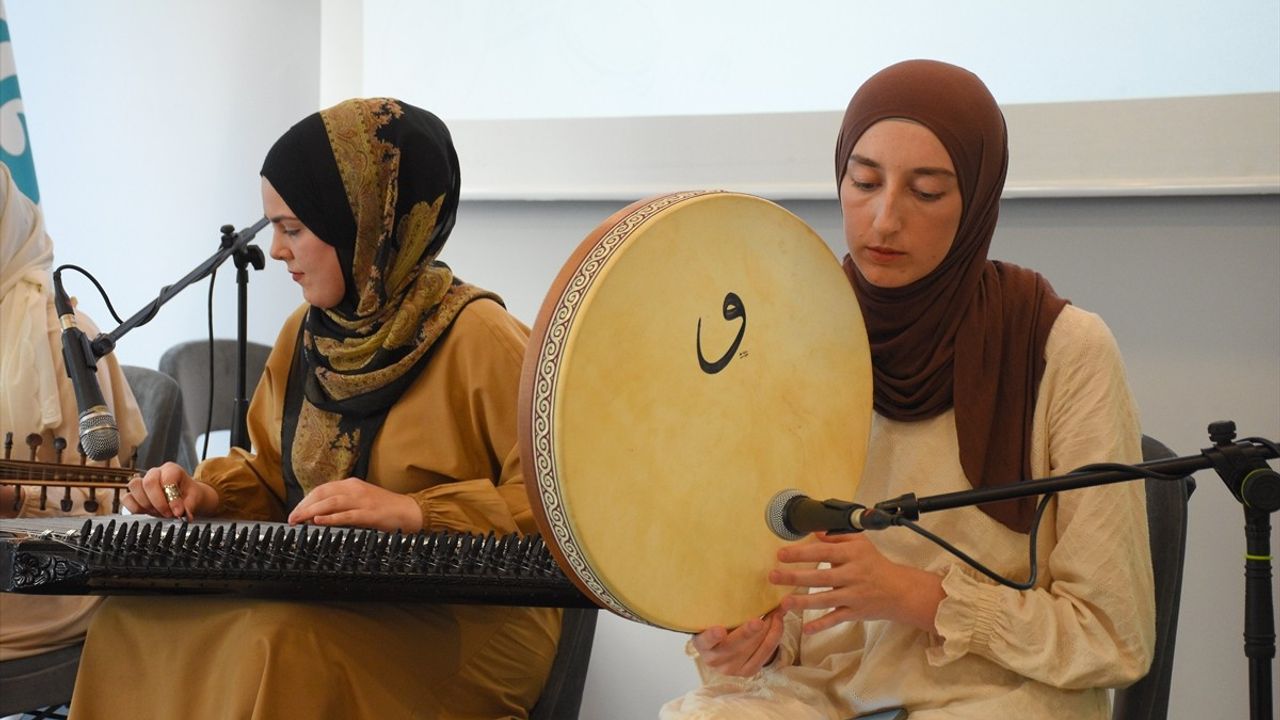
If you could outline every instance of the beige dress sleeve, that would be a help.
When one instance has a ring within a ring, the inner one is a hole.
[[[941,666],[971,652],[1042,683],[1067,689],[1120,686],[1142,677],[1151,662],[1154,643],[1154,591],[1148,539],[1144,485],[1139,480],[1060,493],[1049,510],[1055,517],[1052,538],[1041,538],[1041,572],[1051,579],[1048,585],[1023,592],[999,585],[958,563],[944,577],[945,601],[940,605],[936,621],[943,642],[929,652],[930,663]],[[1141,460],[1141,434],[1118,348],[1107,327],[1095,315],[1077,311],[1062,315],[1067,326],[1046,349],[1052,360],[1044,375],[1035,423],[1048,430],[1033,451],[1033,462],[1042,476],[1061,475],[1087,464],[1105,462],[1137,463]]]
[[[92,617],[102,598],[94,596],[34,596],[0,593],[0,662],[40,654],[71,645],[82,640]],[[73,388],[62,360],[60,330],[51,300],[46,311],[50,314],[48,338],[59,389],[59,399],[62,421],[59,426],[45,431],[37,456],[38,461],[51,463],[55,461],[54,438],[61,437],[69,443],[62,457],[63,463],[79,463],[75,448],[78,435],[78,411]],[[97,377],[107,406],[111,408],[120,433],[120,445],[123,452],[140,444],[146,435],[146,429],[136,402],[114,354],[98,360]],[[67,492],[56,488],[47,490],[44,508],[40,506],[41,488],[23,485],[17,516],[21,518],[91,515],[84,507],[90,491],[73,487]],[[112,512],[111,493],[98,490],[96,515]],[[90,337],[98,335],[98,327],[85,315],[77,310],[77,323]],[[60,509],[64,493],[72,502],[72,510],[66,513]]]

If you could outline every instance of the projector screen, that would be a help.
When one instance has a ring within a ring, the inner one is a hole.
[[[454,128],[467,172],[464,186],[468,198],[618,198],[711,184],[777,197],[824,197],[832,193],[829,158],[842,109],[860,82],[887,64],[913,57],[930,57],[962,65],[982,76],[1007,112],[1013,149],[1008,193],[1030,195],[1280,192],[1280,3],[1232,0],[1211,4],[1174,1],[1042,3],[973,2],[853,3],[845,1],[665,0],[626,4],[568,0],[518,4],[486,0],[460,3],[365,0],[354,10],[334,0],[326,3],[325,82],[343,86],[321,94],[393,95],[432,109]]]
[[[576,118],[779,113],[842,110],[861,80],[888,64],[912,57],[928,57],[963,65],[981,76],[1001,103],[1022,104],[1254,93],[1280,91],[1280,3],[1251,0],[1223,0],[1213,3],[1179,0],[1085,1],[1070,3],[1011,3],[1006,1],[875,3],[840,0],[650,0],[634,3],[562,0],[522,3],[488,0],[450,3],[364,0],[364,82],[368,92],[411,94],[451,119]]]

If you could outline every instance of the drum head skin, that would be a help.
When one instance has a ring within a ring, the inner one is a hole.
[[[714,625],[734,626],[772,609],[789,590],[766,582],[782,541],[767,529],[763,511],[781,489],[795,488],[813,498],[852,498],[862,471],[871,419],[871,375],[867,336],[853,291],[832,251],[803,221],[771,202],[744,194],[693,190],[640,201],[612,216],[584,241],[562,269],[539,314],[525,361],[520,398],[519,433],[527,487],[539,527],[567,575],[599,604],[624,617],[673,630],[695,632]]]

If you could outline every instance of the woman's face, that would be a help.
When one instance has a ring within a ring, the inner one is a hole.
[[[927,128],[910,120],[888,119],[873,124],[856,142],[839,189],[846,241],[853,261],[865,279],[877,287],[902,287],[926,276],[940,264],[953,243],[960,221],[963,205],[953,163],[941,141]]]
[[[310,304],[323,309],[333,308],[343,299],[345,292],[345,281],[335,248],[321,240],[298,219],[268,180],[264,176],[261,181],[264,214],[271,221],[274,230],[270,250],[270,256],[285,263],[294,281],[301,286],[304,299]]]

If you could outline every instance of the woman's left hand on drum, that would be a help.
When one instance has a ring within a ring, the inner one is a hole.
[[[776,607],[762,618],[755,618],[731,630],[721,626],[708,628],[692,638],[692,643],[701,661],[708,667],[724,675],[747,677],[755,675],[773,658],[778,649],[783,631],[783,611]]]
[[[152,468],[144,475],[131,478],[128,483],[128,492],[121,497],[122,504],[129,512],[169,518],[181,517],[190,520],[204,513],[211,499],[216,507],[217,497],[209,498],[209,494],[217,494],[210,486],[193,480],[183,467],[173,462],[168,462],[158,467]],[[166,487],[172,488],[166,496]]]

